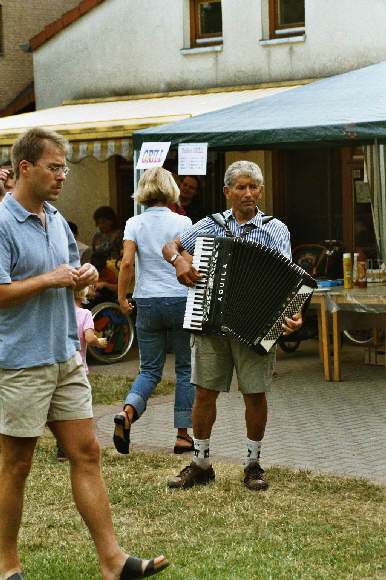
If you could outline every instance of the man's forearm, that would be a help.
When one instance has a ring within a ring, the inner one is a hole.
[[[0,284],[0,308],[7,308],[24,303],[38,295],[50,287],[50,280],[49,273],[45,273],[25,280],[16,281],[6,284]]]
[[[162,253],[165,260],[170,263],[171,258],[176,254],[181,254],[184,250],[178,238],[177,240],[173,240],[165,244],[162,249]]]

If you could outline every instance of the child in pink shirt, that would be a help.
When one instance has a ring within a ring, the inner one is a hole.
[[[91,311],[87,309],[82,308],[82,303],[86,298],[88,289],[87,287],[74,293],[75,298],[77,326],[78,326],[78,331],[80,342],[80,352],[85,370],[88,375],[88,368],[86,360],[87,345],[89,344],[92,346],[105,349],[107,345],[107,338],[98,338],[95,333],[94,328],[94,324]]]
[[[97,347],[105,349],[107,345],[107,338],[98,338],[95,333],[94,328],[94,324],[91,311],[81,307],[82,304],[86,299],[88,287],[74,292],[76,316],[80,343],[80,353],[86,374],[88,374],[88,368],[86,360],[87,344]],[[64,462],[67,458],[57,442],[57,459]]]

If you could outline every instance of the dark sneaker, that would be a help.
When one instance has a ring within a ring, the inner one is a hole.
[[[245,474],[244,483],[247,488],[253,490],[264,490],[268,488],[268,484],[264,481],[263,477],[264,471],[261,467],[258,461],[252,461],[245,467],[244,472]]]
[[[206,484],[215,479],[215,474],[211,465],[208,469],[203,469],[193,462],[183,469],[177,476],[167,482],[170,488],[188,488],[193,486],[197,484]]]

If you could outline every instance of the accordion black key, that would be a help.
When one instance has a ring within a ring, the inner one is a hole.
[[[235,237],[197,236],[193,260],[193,265],[203,276],[193,288],[189,288],[183,328],[190,331],[207,334],[229,334],[256,351],[265,355],[277,341],[283,332],[282,325],[285,316],[289,317],[306,308],[317,285],[316,281],[304,270],[278,252],[262,245]]]

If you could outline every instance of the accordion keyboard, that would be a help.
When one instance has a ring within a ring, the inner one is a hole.
[[[196,269],[203,277],[198,281],[194,287],[188,289],[187,301],[185,314],[183,328],[187,330],[198,331],[202,330],[202,325],[204,310],[204,302],[206,282],[209,262],[211,257],[215,241],[215,237],[203,236],[197,238],[193,259],[193,265]]]

